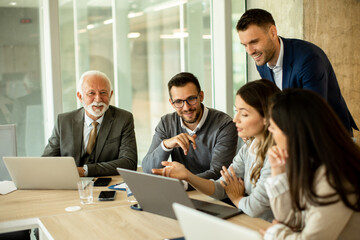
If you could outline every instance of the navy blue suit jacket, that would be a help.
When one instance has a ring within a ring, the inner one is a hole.
[[[329,60],[324,52],[320,48],[313,44],[302,40],[281,38],[284,45],[283,68],[283,77],[282,88],[302,88],[315,91],[322,96],[332,107],[348,131],[352,134],[352,128],[358,130],[354,120],[350,113],[340,90],[335,73]],[[271,71],[266,64],[262,66],[256,66],[261,77],[275,82]]]

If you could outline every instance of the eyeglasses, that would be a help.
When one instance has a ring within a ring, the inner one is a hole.
[[[173,105],[177,108],[182,108],[184,106],[184,102],[187,102],[188,105],[195,105],[197,102],[198,96],[192,96],[190,97],[185,100],[178,99],[174,101],[172,101]]]

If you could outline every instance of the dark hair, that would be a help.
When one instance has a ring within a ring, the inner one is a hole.
[[[249,9],[242,15],[238,22],[236,26],[236,30],[239,31],[244,31],[251,25],[256,25],[260,27],[266,28],[272,25],[275,25],[275,21],[270,13],[262,9]]]
[[[280,89],[272,82],[268,80],[264,79],[260,79],[255,81],[249,82],[240,88],[237,93],[246,103],[252,107],[264,118],[266,118],[266,124],[263,129],[262,138],[259,142],[257,146],[256,160],[253,164],[253,169],[250,175],[250,178],[253,184],[255,185],[260,176],[260,172],[263,166],[267,151],[273,145],[272,134],[268,131],[269,121],[269,115],[268,117],[269,109],[269,103],[272,96],[276,93],[280,92]]]
[[[171,78],[171,79],[168,83],[168,89],[170,98],[171,96],[171,92],[170,94],[171,89],[173,86],[177,87],[181,87],[186,85],[188,83],[193,83],[196,87],[199,94],[201,90],[199,82],[197,78],[192,73],[186,72],[180,72]]]
[[[287,149],[289,158],[286,164],[286,171],[288,176],[291,199],[293,209],[300,210],[304,210],[306,206],[302,199],[304,197],[306,201],[317,206],[333,204],[341,200],[348,207],[356,211],[360,211],[360,149],[351,138],[348,132],[332,109],[321,96],[314,92],[302,89],[288,89],[274,96],[270,114],[272,119],[287,137]],[[326,179],[335,192],[331,194],[319,196],[316,192],[316,185],[314,184],[316,172],[320,166],[324,166],[326,170]],[[350,195],[355,195],[355,202],[349,200]]]

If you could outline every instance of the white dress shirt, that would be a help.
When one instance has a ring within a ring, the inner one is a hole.
[[[270,66],[267,62],[267,66],[272,70],[273,77],[278,88],[282,90],[283,74],[283,64],[284,48],[283,43],[280,37],[279,36],[280,46],[280,51],[279,56],[277,62],[275,66]]]

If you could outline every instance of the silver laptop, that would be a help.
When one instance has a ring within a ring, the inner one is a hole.
[[[11,177],[18,189],[63,189],[61,190],[70,189],[77,189],[77,183],[80,179],[74,159],[71,157],[4,157],[3,159]]]
[[[116,168],[134,195],[143,210],[146,211],[164,216],[176,219],[176,217],[172,207],[172,203],[177,202],[192,208],[194,208],[220,218],[229,218],[242,212],[238,209],[233,207],[211,203],[194,199],[190,199],[187,194],[181,181],[177,179],[139,172],[120,168]]]
[[[176,216],[179,221],[182,230],[186,240],[216,240],[220,239],[233,240],[259,240],[263,239],[259,232],[246,228],[212,216],[177,203],[174,203],[173,206]]]

